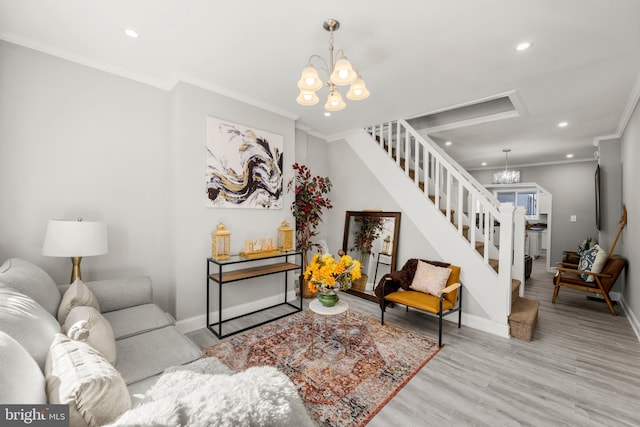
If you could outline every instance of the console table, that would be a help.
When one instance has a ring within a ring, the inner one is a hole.
[[[206,320],[207,328],[217,337],[221,339],[256,327],[300,311],[303,305],[301,292],[296,300],[299,304],[295,305],[287,301],[288,285],[288,272],[296,270],[302,271],[303,265],[296,263],[296,257],[302,258],[302,253],[298,251],[289,251],[278,254],[266,256],[262,258],[245,258],[238,255],[234,255],[227,259],[217,259],[207,258],[206,309]],[[252,278],[276,274],[284,272],[284,301],[270,306],[224,320],[222,319],[223,289],[232,283]],[[267,320],[224,334],[222,330],[223,324],[244,317],[281,306],[287,306],[293,308],[290,312],[272,317]],[[218,283],[218,321],[211,324],[210,313],[210,289],[214,283]],[[232,269],[228,267],[241,265],[239,269]],[[289,257],[293,258],[291,263]]]

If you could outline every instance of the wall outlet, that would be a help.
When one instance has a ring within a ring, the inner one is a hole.
[[[571,215],[570,218],[570,222],[576,222],[577,220],[577,219],[576,215]]]

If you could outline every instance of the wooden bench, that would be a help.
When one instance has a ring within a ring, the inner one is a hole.
[[[458,328],[461,328],[462,300],[462,286],[459,282],[460,272],[460,267],[451,265],[448,268],[452,270],[448,280],[446,286],[438,297],[423,292],[411,290],[401,290],[390,293],[384,296],[385,301],[391,302],[406,306],[407,312],[410,307],[434,316],[438,317],[439,321],[438,328],[438,345],[442,347],[442,317],[458,311]],[[384,315],[387,304],[383,304],[381,316],[381,323],[384,324]]]

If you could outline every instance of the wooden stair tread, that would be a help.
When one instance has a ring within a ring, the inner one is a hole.
[[[520,287],[521,283],[520,281],[516,279],[512,279],[511,282],[511,290],[514,291],[518,289]]]

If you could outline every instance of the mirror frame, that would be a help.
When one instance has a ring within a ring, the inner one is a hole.
[[[350,226],[350,222],[351,218],[356,217],[370,216],[373,217],[390,217],[395,219],[394,225],[393,238],[391,252],[391,256],[390,271],[396,271],[398,242],[400,226],[401,212],[373,211],[346,211],[342,249],[345,253],[349,253],[348,249]],[[353,289],[346,290],[346,292],[360,297],[366,299],[377,302],[375,295],[363,292]]]

